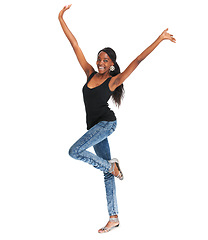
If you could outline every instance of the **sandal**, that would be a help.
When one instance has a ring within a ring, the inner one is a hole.
[[[118,223],[116,226],[112,226],[111,228],[104,227],[100,229],[102,232],[97,232],[100,233],[106,233],[118,227],[119,227],[119,222],[118,217],[116,218],[109,218],[109,222],[113,222]]]
[[[114,158],[108,162],[111,163],[111,169],[108,171],[113,174],[114,176],[121,180],[125,179],[124,178],[122,171],[120,169],[119,163],[118,159]],[[117,176],[115,175],[114,174],[113,171],[114,173],[115,163],[118,169],[119,173]]]

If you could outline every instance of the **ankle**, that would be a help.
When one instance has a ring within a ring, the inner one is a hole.
[[[113,215],[111,216],[109,217],[111,218],[118,218],[118,215]]]

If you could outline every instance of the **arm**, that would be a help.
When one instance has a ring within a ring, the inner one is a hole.
[[[137,67],[157,46],[164,40],[167,39],[173,42],[177,42],[176,41],[173,37],[173,35],[170,35],[168,32],[167,34],[168,29],[165,29],[162,34],[146,49],[133,61],[131,63],[125,70],[125,71],[119,74],[114,77],[114,82],[113,86],[114,90],[124,82],[129,76]]]
[[[61,26],[73,49],[81,66],[85,73],[86,73],[87,77],[94,71],[93,67],[87,62],[83,53],[81,49],[78,44],[78,43],[76,39],[72,33],[67,26],[64,20],[63,21],[63,16],[64,12],[70,8],[72,6],[70,5],[66,6],[60,11],[58,18],[60,22]]]

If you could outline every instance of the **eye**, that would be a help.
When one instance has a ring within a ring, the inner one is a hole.
[[[108,62],[108,60],[104,60],[104,62]]]

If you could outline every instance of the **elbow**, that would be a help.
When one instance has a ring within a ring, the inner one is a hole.
[[[137,60],[137,64],[139,65],[145,58],[143,58],[139,57]]]
[[[59,12],[58,19],[61,23],[61,19],[62,21],[63,19],[60,13]]]

